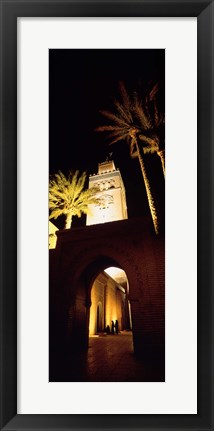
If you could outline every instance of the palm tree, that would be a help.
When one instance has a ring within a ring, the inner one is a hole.
[[[164,115],[158,107],[157,99],[159,88],[158,82],[152,88],[148,95],[143,102],[139,100],[138,95],[135,96],[134,112],[139,122],[141,132],[139,134],[139,140],[142,141],[143,151],[145,153],[155,153],[159,156],[161,160],[164,177],[165,177],[165,142],[164,133],[165,119]]]
[[[152,216],[154,227],[156,234],[159,232],[158,219],[157,211],[155,205],[150,186],[143,159],[143,153],[140,145],[139,144],[139,136],[141,132],[148,130],[151,126],[150,119],[141,108],[140,117],[138,113],[139,107],[139,101],[137,97],[133,97],[133,99],[129,96],[123,83],[120,83],[119,86],[121,98],[121,102],[117,100],[114,101],[115,111],[116,112],[102,111],[101,112],[107,119],[111,121],[111,125],[104,125],[97,128],[94,130],[101,132],[108,132],[108,136],[110,140],[109,144],[111,145],[119,141],[123,140],[128,143],[130,150],[130,156],[133,158],[137,157],[139,161],[144,182],[151,214]]]
[[[80,218],[82,214],[87,214],[89,210],[88,207],[89,204],[99,204],[100,200],[95,195],[97,191],[93,188],[85,190],[84,188],[86,177],[86,171],[81,176],[78,171],[73,172],[71,170],[67,178],[61,171],[60,171],[51,177],[49,184],[49,204],[50,214],[49,218],[57,219],[60,215],[65,215],[66,219],[65,224],[65,229],[70,229],[72,222],[72,217],[76,216]]]

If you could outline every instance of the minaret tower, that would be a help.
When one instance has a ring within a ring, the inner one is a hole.
[[[113,161],[109,160],[105,160],[107,161],[98,164],[98,173],[90,176],[89,179],[89,188],[97,187],[97,197],[102,199],[102,204],[98,205],[89,205],[89,214],[87,214],[86,225],[91,225],[114,221],[119,220],[128,219],[125,189],[121,175],[119,169],[116,169]]]

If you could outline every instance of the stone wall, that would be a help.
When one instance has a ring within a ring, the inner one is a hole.
[[[56,249],[50,258],[50,336],[51,350],[56,351],[64,347],[76,349],[87,348],[89,331],[89,320],[91,301],[91,289],[94,281],[99,273],[109,266],[121,267],[126,273],[129,284],[129,299],[131,307],[134,350],[136,354],[155,358],[163,361],[165,349],[165,266],[164,259],[165,255],[164,236],[157,236],[146,219],[139,218],[119,221],[115,222],[61,231],[57,233],[58,238]]]
[[[125,323],[126,319],[125,312],[125,298],[126,296],[123,288],[118,285],[116,281],[112,279],[109,275],[104,272],[100,273],[92,285],[91,294],[91,304],[90,308],[89,329],[89,335],[93,335],[99,332],[104,332],[107,325],[111,328],[111,322],[117,319],[118,321],[120,330],[125,329]],[[99,314],[99,325],[97,321],[98,318],[97,313]]]

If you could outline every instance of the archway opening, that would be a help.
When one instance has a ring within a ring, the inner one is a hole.
[[[131,331],[132,327],[131,313],[131,309],[129,301],[129,286],[128,279],[125,272],[120,268],[111,266],[106,268],[98,274],[92,285],[91,292],[91,302],[89,322],[89,337],[93,337],[107,335],[117,335],[122,333],[125,331]]]

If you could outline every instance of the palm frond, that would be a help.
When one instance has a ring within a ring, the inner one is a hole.
[[[151,113],[149,109],[148,108],[148,98],[145,94],[143,98],[139,97],[141,96],[136,92],[134,92],[133,99],[133,109],[136,120],[137,118],[138,124],[142,130],[146,130],[151,128],[152,126],[153,128],[153,123]]]
[[[110,140],[109,145],[111,145],[123,140],[127,141],[129,137],[129,134],[127,132],[123,132],[125,133],[122,133],[118,135],[115,136],[115,138],[113,138]]]
[[[77,171],[74,172],[70,171],[67,179],[64,174],[60,171],[54,175],[50,178],[49,187],[49,201],[50,217],[55,219],[62,215],[77,215],[79,218],[83,212],[86,214],[89,203],[97,202],[97,198],[95,195],[94,189],[84,189],[86,177],[86,171],[81,174]]]
[[[148,145],[155,147],[153,146],[158,146],[158,143],[156,137],[152,137],[142,134],[140,134],[139,137],[140,141],[145,142],[143,143],[150,144]]]
[[[130,129],[128,128],[119,128],[117,129],[111,133],[108,134],[108,138],[112,138],[125,135],[125,136],[128,135],[129,135]]]
[[[149,98],[150,100],[154,100],[155,97],[156,99],[156,96],[159,90],[159,83],[157,83],[159,82],[155,83],[149,93]]]
[[[144,109],[142,105],[139,101],[136,101],[133,107],[133,109],[135,117],[138,121],[138,123],[141,129],[144,130],[148,130],[151,126],[151,120],[149,116]]]
[[[145,146],[143,147],[143,151],[145,154],[149,153],[147,154],[152,154],[157,152],[155,148],[151,146]]]
[[[114,106],[115,106],[118,113],[121,118],[122,118],[128,123],[132,123],[133,119],[132,114],[130,107],[127,107],[119,102],[120,101],[115,100],[114,102]]]
[[[96,128],[95,127],[95,131],[110,131],[117,130],[118,126],[106,125],[102,125],[104,126],[100,126]]]
[[[125,86],[124,82],[120,81],[119,84],[119,91],[122,101],[124,108],[128,111],[130,111],[131,105],[131,100]]]
[[[119,116],[114,113],[107,111],[104,110],[100,111],[100,113],[110,120],[112,121],[118,125],[127,127],[129,124],[123,119]]]
[[[49,215],[49,219],[56,219],[63,214],[63,211],[60,209],[56,209],[52,211],[50,217]]]

